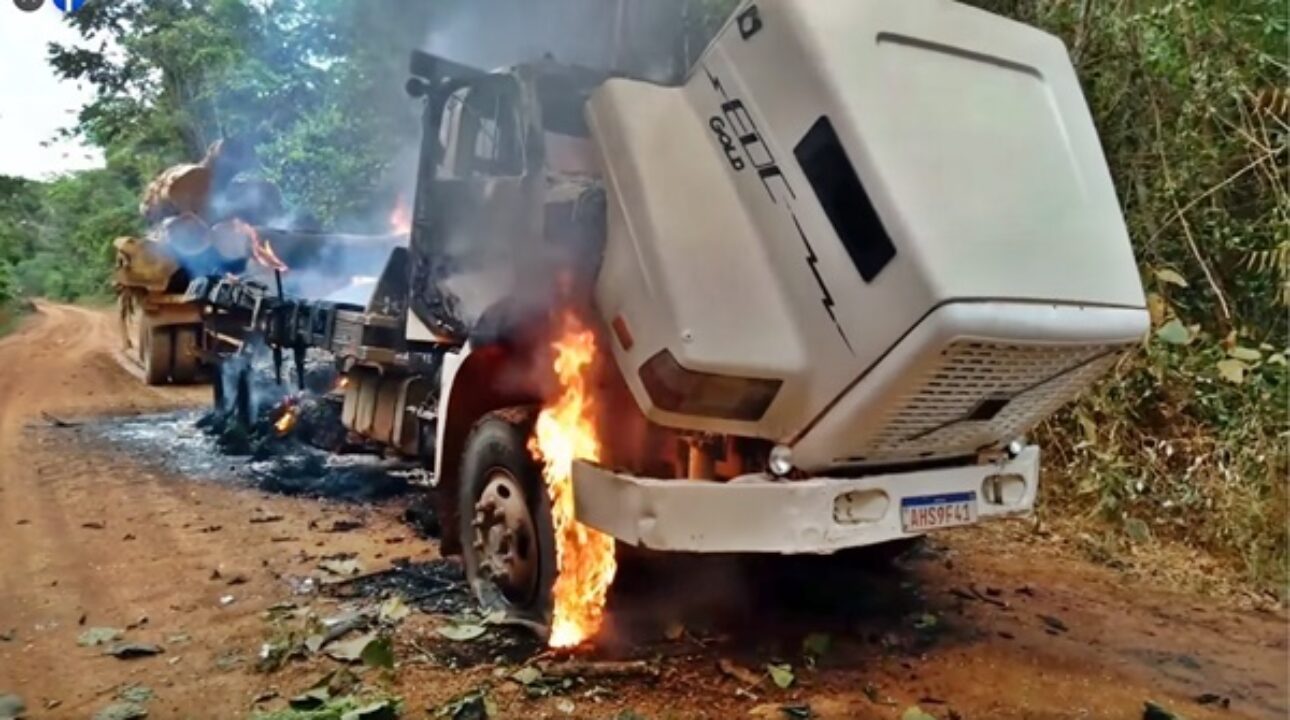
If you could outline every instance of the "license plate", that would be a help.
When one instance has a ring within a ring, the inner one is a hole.
[[[903,498],[901,502],[902,524],[904,532],[918,532],[970,524],[976,521],[976,492],[964,492],[938,495],[918,496]]]

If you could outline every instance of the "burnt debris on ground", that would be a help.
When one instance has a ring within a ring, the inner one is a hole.
[[[239,359],[228,364],[219,375],[214,406],[203,412],[190,411],[101,420],[87,425],[91,432],[114,444],[127,446],[138,456],[151,458],[184,476],[243,484],[270,492],[360,502],[378,501],[406,494],[411,488],[409,478],[416,466],[400,460],[386,460],[361,443],[353,442],[340,420],[341,404],[333,391],[339,379],[330,363],[312,359],[307,363],[303,390],[277,382],[271,364],[258,360]]]
[[[462,620],[448,629],[479,629],[479,634],[469,633],[469,641],[455,641],[451,632],[445,631],[441,637],[419,648],[437,664],[455,668],[471,667],[501,659],[508,663],[521,662],[541,653],[545,648],[542,642],[528,627],[506,624],[500,617],[468,619],[479,613],[479,608],[471,592],[460,563],[445,558],[424,562],[396,561],[390,569],[357,577],[344,582],[325,585],[324,592],[338,599],[364,598],[382,601],[395,596],[408,605],[428,614],[455,617]]]
[[[425,562],[395,561],[390,569],[361,576],[348,581],[327,586],[329,595],[344,599],[361,597],[382,598],[397,594],[408,604],[429,613],[440,614],[457,614],[474,608],[475,604],[460,563],[443,558]]]
[[[262,443],[258,454],[229,454],[222,448],[218,438],[201,429],[203,414],[191,411],[102,420],[87,424],[89,432],[114,445],[126,447],[139,457],[149,458],[184,477],[242,485],[281,494],[323,498],[354,502],[374,502],[405,495],[412,489],[407,462],[388,460],[369,454],[332,454],[289,436]]]

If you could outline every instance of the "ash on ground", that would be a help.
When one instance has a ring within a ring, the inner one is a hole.
[[[307,362],[303,389],[277,382],[272,366],[260,355],[232,359],[221,368],[213,407],[205,412],[188,411],[108,420],[92,424],[92,428],[110,442],[128,447],[136,456],[152,458],[180,474],[201,479],[239,483],[270,492],[362,502],[378,501],[405,494],[411,489],[408,472],[416,467],[404,460],[388,460],[372,452],[373,448],[353,440],[340,421],[340,399],[330,393],[338,381],[332,364],[312,358]]]
[[[257,444],[254,453],[239,454],[226,452],[222,445],[222,438],[203,429],[205,414],[196,410],[107,420],[86,425],[87,429],[115,445],[125,447],[135,456],[149,458],[178,474],[196,479],[240,484],[271,492],[356,502],[378,501],[407,494],[412,487],[406,476],[407,464],[370,454],[335,455],[289,436]]]

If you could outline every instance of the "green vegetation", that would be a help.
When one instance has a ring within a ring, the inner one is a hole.
[[[1290,301],[1287,176],[1286,14],[1281,0],[1094,2],[1090,0],[974,0],[975,4],[1048,30],[1066,41],[1087,94],[1134,241],[1155,322],[1154,332],[1100,387],[1037,431],[1046,453],[1045,516],[1075,519],[1114,547],[1173,541],[1204,549],[1262,587],[1284,591],[1287,580],[1287,311]],[[449,3],[427,3],[376,12],[367,0],[281,0],[271,5],[238,0],[122,0],[88,4],[68,19],[86,38],[110,36],[120,51],[53,47],[49,60],[66,78],[90,83],[98,92],[70,131],[105,149],[108,167],[40,183],[0,177],[0,305],[24,294],[76,299],[106,292],[113,237],[141,231],[135,206],[142,187],[161,167],[198,158],[215,138],[235,133],[253,140],[268,177],[281,185],[289,203],[328,225],[355,225],[412,149],[417,132],[413,105],[401,96],[407,48],[418,45]],[[728,0],[697,0],[694,22],[711,29],[733,3]]]
[[[1107,529],[1101,549],[1173,539],[1208,551],[1260,586],[1284,595],[1287,579],[1287,308],[1290,301],[1287,174],[1286,17],[1284,3],[1269,0],[1096,3],[1085,0],[984,0],[976,3],[1062,36],[1076,62],[1117,186],[1149,296],[1155,330],[1139,351],[1126,358],[1098,389],[1038,431],[1045,453],[1044,510],[1046,517],[1091,519],[1093,529]]]

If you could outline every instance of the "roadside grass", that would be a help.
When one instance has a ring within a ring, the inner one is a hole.
[[[1091,559],[1113,565],[1175,560],[1191,568],[1158,568],[1157,574],[1182,578],[1201,566],[1193,550],[1202,550],[1257,593],[1286,602],[1290,551],[1287,442],[1289,436],[1285,355],[1270,349],[1230,348],[1197,337],[1193,347],[1172,346],[1155,339],[1123,360],[1111,376],[1072,406],[1042,425],[1035,434],[1045,453],[1040,519],[1054,528],[1061,527]],[[1234,354],[1244,357],[1239,374],[1229,362]]]
[[[24,317],[34,310],[33,306],[26,300],[17,300],[8,303],[0,304],[0,337],[4,337],[17,328]]]

